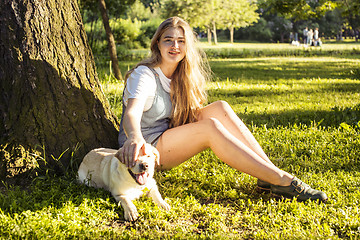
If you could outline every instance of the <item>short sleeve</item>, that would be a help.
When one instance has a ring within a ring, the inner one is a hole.
[[[132,72],[127,80],[124,95],[124,104],[127,105],[127,101],[131,98],[135,98],[139,100],[144,103],[146,109],[148,109],[151,105],[155,95],[156,89],[156,82],[154,74],[148,67],[144,66],[139,66]]]

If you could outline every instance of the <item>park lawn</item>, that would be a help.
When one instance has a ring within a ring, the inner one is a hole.
[[[325,56],[315,57],[272,56],[243,58],[209,58],[214,74],[214,80],[208,84],[209,101],[226,100],[249,127],[275,164],[292,173],[315,188],[325,191],[330,199],[325,205],[314,202],[278,201],[265,194],[259,194],[255,191],[256,179],[244,173],[240,173],[223,163],[209,150],[199,154],[183,164],[169,171],[157,172],[156,177],[160,191],[172,208],[169,212],[164,212],[145,197],[135,202],[141,215],[140,219],[134,223],[124,222],[122,210],[106,191],[81,186],[76,183],[73,170],[61,177],[42,176],[34,179],[28,189],[9,186],[5,193],[0,193],[0,238],[6,239],[33,238],[78,239],[111,239],[116,238],[149,239],[236,239],[243,238],[266,239],[360,239],[360,156],[360,79],[352,73],[360,67],[360,58],[352,56]],[[116,115],[120,117],[122,84],[105,75],[101,79],[104,91]],[[136,62],[122,62],[122,71],[132,66]]]

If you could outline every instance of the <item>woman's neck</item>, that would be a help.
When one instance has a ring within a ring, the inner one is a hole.
[[[168,78],[171,79],[171,78],[177,67],[177,65],[170,66],[168,65],[165,66],[164,64],[160,64],[159,66],[164,75]]]

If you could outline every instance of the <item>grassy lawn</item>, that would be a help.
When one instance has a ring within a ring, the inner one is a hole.
[[[265,194],[258,194],[255,190],[256,178],[236,171],[220,161],[210,150],[204,151],[183,164],[169,171],[157,172],[156,177],[161,194],[172,207],[171,211],[165,213],[145,197],[135,202],[141,216],[137,222],[130,223],[123,221],[123,212],[108,192],[78,185],[73,171],[62,177],[41,176],[33,180],[28,189],[10,186],[0,193],[0,239],[41,239],[45,238],[62,239],[113,239],[117,238],[134,239],[288,239],[360,239],[360,73],[360,56],[353,53],[360,50],[360,44],[326,44],[320,49],[300,49],[294,55],[294,47],[284,44],[222,44],[216,47],[201,44],[215,53],[209,58],[215,79],[208,84],[209,101],[226,100],[250,128],[266,152],[276,165],[298,177],[312,186],[327,193],[330,199],[325,205],[312,202],[278,201]],[[121,111],[121,95],[123,84],[113,80],[108,73],[108,68],[105,63],[98,68],[103,87],[115,113],[120,117]],[[123,73],[137,62],[124,60],[121,64]],[[251,56],[235,56],[245,52]],[[219,57],[219,52],[226,57]]]

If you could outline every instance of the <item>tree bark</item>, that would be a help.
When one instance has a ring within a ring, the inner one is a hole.
[[[217,37],[216,28],[216,24],[214,20],[212,23],[213,30],[212,28],[212,31],[214,40],[214,44],[217,45],[218,44]]]
[[[211,34],[212,36],[211,29],[209,28],[207,28],[207,35],[208,43],[211,44],[212,38],[212,37]]]
[[[229,27],[230,35],[230,43],[233,43],[234,39],[234,27],[232,26]]]
[[[117,148],[118,119],[111,113],[109,105],[102,91],[98,80],[93,56],[89,46],[79,10],[76,1],[68,0],[1,0],[0,5],[0,132],[1,157],[6,155],[9,149],[33,149],[39,146],[44,153],[42,157],[51,165],[62,166],[61,170],[66,170],[69,165],[79,163],[84,155],[90,150],[97,147]],[[9,174],[8,163],[0,159],[3,173]]]
[[[116,46],[113,34],[110,27],[109,20],[106,8],[105,0],[99,0],[99,6],[105,30],[108,43],[108,46],[110,58],[112,63],[112,67],[114,74],[115,78],[119,80],[122,80],[122,75],[119,67],[117,55]]]

